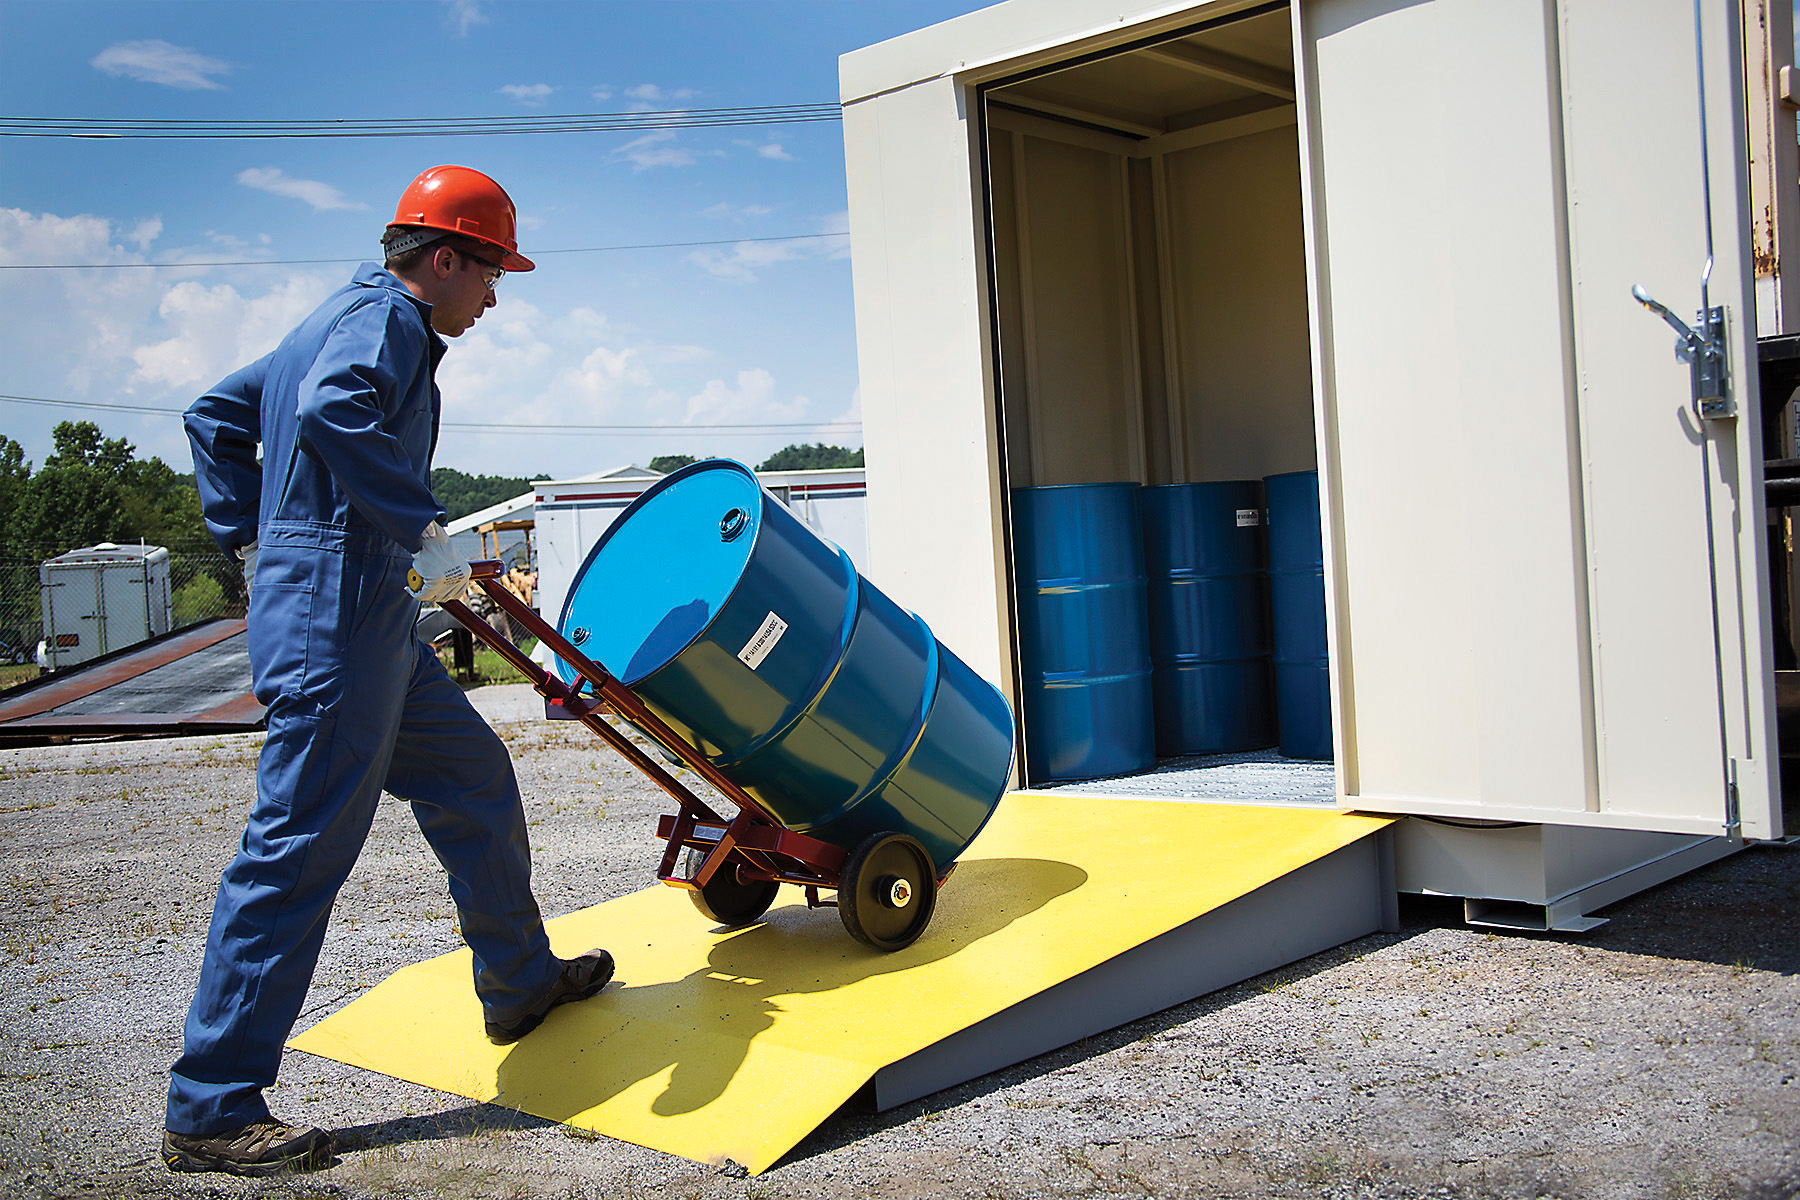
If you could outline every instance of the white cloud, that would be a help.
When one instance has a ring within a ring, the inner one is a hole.
[[[783,144],[778,142],[758,142],[745,139],[736,139],[733,144],[753,151],[762,158],[779,161],[797,161],[795,156],[786,151]]]
[[[446,11],[446,24],[459,36],[466,36],[473,25],[488,23],[489,18],[482,10],[480,0],[440,0]]]
[[[808,256],[805,242],[740,242],[727,249],[709,247],[696,249],[687,256],[688,261],[719,277],[745,282],[754,281],[757,272],[774,264]]]
[[[851,245],[848,209],[825,216],[819,222],[819,232],[833,236],[818,240],[818,244],[823,255],[832,259],[848,259],[851,255]]]
[[[469,421],[492,421],[497,406],[510,406],[518,403],[517,382],[541,374],[558,353],[538,331],[549,325],[540,310],[528,302],[504,296],[468,333],[455,340],[438,373],[445,401],[445,419]]]
[[[774,377],[766,370],[758,367],[737,371],[735,387],[720,379],[709,380],[699,393],[688,398],[684,412],[684,422],[690,424],[715,424],[796,420],[803,416],[809,404],[806,397],[797,395],[785,402],[776,398]]]
[[[666,90],[654,84],[645,83],[624,89],[624,95],[645,102],[672,102],[696,97],[699,93],[692,89],[674,89]]]
[[[696,160],[694,154],[685,148],[669,145],[676,135],[673,131],[658,131],[629,142],[614,151],[615,156],[626,158],[634,164],[634,169],[640,171],[656,167],[677,167],[693,165]]]
[[[773,209],[767,206],[755,205],[734,206],[726,202],[720,202],[702,210],[702,215],[715,220],[729,220],[737,224],[772,214]]]
[[[209,385],[270,350],[329,293],[336,283],[320,275],[289,275],[261,296],[247,297],[230,284],[209,285],[193,280],[180,282],[166,292],[156,311],[173,333],[168,339],[137,346],[130,354],[137,367],[129,374],[128,385],[192,390]]]
[[[272,348],[286,331],[343,279],[343,272],[296,276],[290,270],[181,268],[133,269],[121,265],[193,257],[246,257],[241,249],[219,255],[233,241],[239,246],[254,244],[256,237],[197,239],[190,246],[161,245],[161,221],[155,217],[110,220],[91,215],[64,216],[0,208],[0,263],[72,263],[121,264],[96,270],[12,271],[0,295],[0,360],[10,364],[14,392],[76,401],[127,402],[180,411],[203,388]],[[60,420],[79,418],[97,421],[109,436],[129,437],[143,456],[156,455],[180,470],[188,460],[186,441],[174,412],[152,414],[35,408],[6,414],[7,433],[26,444],[28,455],[39,458],[48,451],[50,427]]]
[[[501,423],[522,428],[547,425],[612,424],[666,425],[672,435],[719,423],[803,420],[810,403],[804,396],[781,397],[772,374],[754,366],[695,386],[696,366],[716,356],[707,348],[684,344],[659,344],[617,324],[592,308],[578,308],[555,318],[526,301],[505,299],[453,345],[438,374],[445,401],[446,422]],[[491,439],[492,433],[449,430],[446,437]]]
[[[237,181],[247,187],[306,202],[316,211],[335,210],[359,210],[368,208],[367,204],[347,200],[340,190],[322,182],[289,177],[277,167],[247,168],[237,175]]]
[[[163,223],[161,217],[152,217],[141,220],[129,230],[120,230],[122,239],[136,244],[141,251],[147,248],[150,242],[154,241],[161,233]]]
[[[554,319],[527,301],[505,298],[468,333],[456,341],[438,373],[445,401],[444,420],[483,423],[499,422],[524,427],[549,424],[638,423],[656,419],[645,414],[662,405],[645,399],[655,383],[647,361],[664,357],[660,347],[639,344],[597,311],[582,306]]]
[[[502,86],[496,90],[501,94],[508,95],[523,104],[532,105],[541,105],[556,90],[552,85],[538,83],[528,85],[514,84]]]
[[[13,391],[59,398],[104,399],[115,395],[131,350],[150,320],[170,272],[128,269],[7,272],[7,286],[0,289],[0,360],[11,364]],[[33,214],[19,209],[0,209],[0,263],[125,264],[146,262],[157,220],[134,221],[128,229],[115,229],[111,221],[92,215]],[[30,417],[42,416],[46,440],[49,425],[72,414],[47,408],[29,415],[7,411],[8,433],[24,441]],[[135,235],[151,235],[134,245]]]
[[[752,283],[760,271],[779,263],[809,259],[836,259],[848,257],[847,211],[820,219],[819,232],[830,236],[800,240],[762,242],[748,241],[739,242],[728,248],[707,247],[696,249],[687,256],[687,261],[718,277]]]
[[[180,47],[159,39],[114,43],[90,61],[90,65],[107,74],[187,90],[222,90],[224,86],[210,77],[229,72],[229,64],[189,48]]]
[[[652,380],[642,366],[638,352],[632,348],[615,349],[597,345],[581,361],[579,366],[559,372],[551,384],[557,409],[572,407],[577,411],[613,411],[628,384],[648,385]]]
[[[437,461],[465,469],[568,476],[664,452],[729,453],[752,461],[790,441],[815,439],[782,431],[763,438],[730,438],[708,431],[716,423],[808,421],[843,406],[837,395],[818,405],[783,389],[771,370],[679,337],[612,320],[594,308],[524,300],[509,290],[468,334],[455,339],[439,373],[449,422],[496,423],[523,428],[557,424],[646,424],[660,427],[654,437],[629,437],[599,433],[510,435],[502,431],[445,428]],[[207,386],[267,351],[348,275],[347,269],[328,267],[304,276],[258,268],[103,269],[76,271],[7,271],[8,286],[0,291],[0,359],[14,368],[9,391],[79,401],[122,401],[179,411]],[[167,246],[157,218],[43,214],[0,208],[0,263],[133,263],[191,257],[249,258],[268,253],[254,229],[223,229]],[[42,460],[55,422],[75,416],[96,419],[109,436],[128,436],[139,449],[183,469],[189,453],[175,414],[99,413],[34,408],[5,414],[6,433],[25,444],[28,457]]]
[[[614,94],[614,89],[610,86],[601,86],[591,89],[591,96],[597,101],[605,101],[611,99]]]
[[[113,231],[110,221],[91,215],[62,217],[51,214],[34,215],[22,209],[0,208],[0,263],[84,263],[141,261],[141,256],[127,254],[113,243]]]
[[[822,431],[829,442],[855,449],[864,443],[861,428],[862,416],[860,386],[853,389],[848,407],[836,415],[828,418],[826,423],[839,427],[828,431]]]

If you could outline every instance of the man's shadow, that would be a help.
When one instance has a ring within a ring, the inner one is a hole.
[[[829,992],[880,975],[913,969],[948,959],[1087,882],[1087,872],[1071,864],[1042,858],[978,859],[961,864],[941,892],[932,923],[919,943],[896,953],[880,953],[852,941],[831,912],[794,906],[773,910],[762,923],[720,937],[704,966],[675,981],[633,987],[627,980],[591,1000],[555,1010],[538,1032],[522,1040],[498,1066],[496,1103],[564,1122],[667,1070],[671,1077],[650,1108],[658,1116],[676,1116],[700,1110],[721,1096],[744,1063],[753,1040],[775,1026],[783,996]],[[867,1026],[873,1041],[890,1014],[846,1009],[842,1023]]]

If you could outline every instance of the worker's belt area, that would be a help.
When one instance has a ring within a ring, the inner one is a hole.
[[[257,539],[260,548],[265,551],[276,546],[302,547],[337,552],[382,556],[411,561],[412,553],[381,531],[369,525],[342,525],[325,522],[284,520],[270,520],[259,525]]]

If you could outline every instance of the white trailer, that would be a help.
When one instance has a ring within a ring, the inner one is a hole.
[[[1793,250],[1796,186],[1791,12],[1781,0],[1014,0],[843,57],[841,78],[874,577],[985,675],[1019,698],[1010,488],[1096,481],[1203,482],[1317,468],[1322,496],[1337,805],[1366,812],[1416,815],[1395,832],[1399,888],[1464,896],[1471,920],[1580,929],[1593,909],[1755,840],[1783,836],[1756,337],[1796,329],[1780,275]],[[1633,298],[1635,285],[1699,327],[1723,370],[1702,377],[1671,355],[1671,328]]]
[[[40,564],[40,590],[45,664],[52,670],[64,669],[168,632],[172,627],[172,598],[168,549],[159,546],[102,544],[71,551]]]

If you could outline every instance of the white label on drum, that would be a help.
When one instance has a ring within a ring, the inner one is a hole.
[[[771,611],[749,641],[738,654],[738,658],[753,670],[757,669],[779,641],[788,627],[788,623]]]
[[[1239,528],[1261,525],[1261,511],[1257,509],[1236,509],[1236,523]]]

